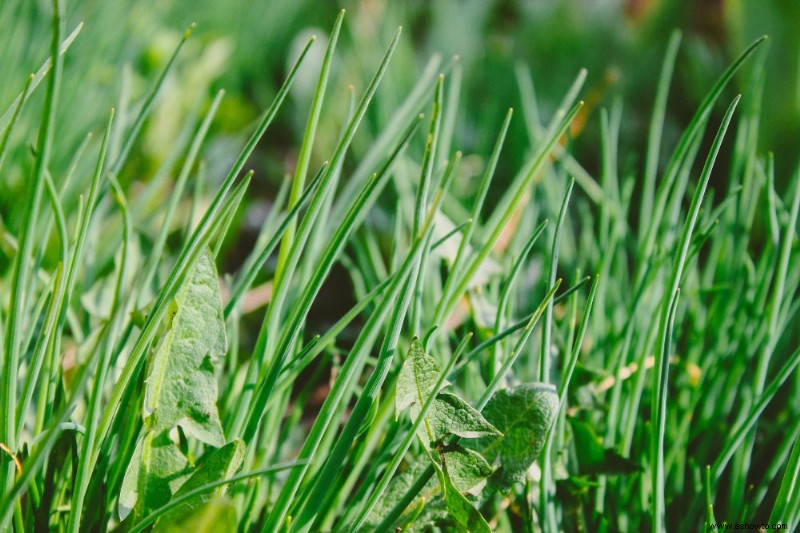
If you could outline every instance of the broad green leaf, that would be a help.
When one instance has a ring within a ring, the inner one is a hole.
[[[594,475],[598,474],[609,475],[625,475],[643,470],[640,466],[618,453],[613,449],[603,447],[601,441],[595,434],[588,424],[573,418],[569,418],[578,465],[579,475]]]
[[[444,497],[450,517],[459,525],[459,529],[473,533],[491,533],[491,529],[486,521],[481,514],[464,495],[453,484],[446,471],[443,478],[445,483],[444,490],[445,492]]]
[[[366,525],[374,529],[378,526],[403,496],[412,486],[414,482],[426,469],[429,464],[427,457],[412,462],[405,471],[394,477],[381,498],[380,498],[367,519]],[[430,512],[436,508],[436,502],[441,503],[441,499],[429,500],[438,490],[438,483],[435,478],[431,478],[420,493],[408,507],[413,512],[421,504],[424,508],[424,520],[420,518],[413,524],[413,529],[421,528],[425,525],[431,525],[438,519],[446,518],[445,513],[439,513],[433,518]],[[393,526],[407,522],[407,516],[403,515]]]
[[[398,377],[395,402],[397,416],[409,406],[416,405],[417,412],[426,399],[433,393],[440,374],[440,367],[436,359],[426,353],[419,339],[415,338],[412,342],[409,352]]]
[[[438,442],[448,435],[456,435],[463,438],[472,439],[483,437],[494,437],[501,436],[501,432],[486,420],[481,414],[465,401],[456,395],[442,392],[438,394],[427,416],[428,422],[433,434],[434,441]],[[420,410],[419,404],[412,404],[411,409],[412,420],[416,418]]]
[[[167,503],[189,475],[189,462],[170,438],[169,432],[178,425],[189,435],[213,446],[223,446],[224,438],[216,406],[217,385],[211,358],[226,352],[226,341],[219,284],[211,252],[206,248],[198,258],[172,303],[170,325],[152,362],[145,390],[145,414],[146,432],[137,445],[124,477],[117,511],[123,521],[134,509],[139,517]]]
[[[462,493],[467,493],[477,496],[485,485],[488,477],[495,471],[482,455],[474,451],[456,445],[449,448],[440,455],[442,459],[453,486]]]
[[[217,395],[217,384],[213,366],[213,358],[225,354],[227,348],[219,283],[211,252],[206,248],[198,258],[172,305],[170,328],[161,343],[153,360],[149,376],[146,382],[145,414],[148,427],[155,432],[167,431],[179,424],[186,433],[208,444],[219,447],[225,443],[216,405]]]
[[[499,457],[500,467],[492,478],[503,487],[510,486],[513,482],[522,480],[526,472],[538,456],[545,443],[547,435],[556,417],[558,410],[558,396],[554,385],[543,383],[531,383],[499,391],[493,395],[482,412],[486,419],[505,436],[493,442],[482,440],[485,456],[491,461]]]
[[[237,439],[214,451],[208,458],[180,488],[175,494],[176,497],[180,496],[214,481],[229,478],[238,472],[244,460],[245,446],[242,440]],[[180,530],[180,526],[189,522],[191,517],[206,508],[227,490],[226,485],[191,498],[170,511],[156,522],[154,531],[167,531]]]
[[[190,466],[186,458],[173,443],[166,432],[159,433],[149,432],[138,442],[123,480],[122,489],[118,505],[118,513],[122,521],[136,508],[136,516],[142,516],[166,503],[184,482],[190,473]]]
[[[172,522],[162,527],[157,527],[153,530],[165,533],[213,533],[237,530],[238,523],[235,505],[226,496],[216,496],[194,512],[184,515],[182,520],[178,522]]]

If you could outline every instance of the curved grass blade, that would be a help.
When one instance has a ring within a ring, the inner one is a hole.
[[[291,209],[298,201],[303,190],[308,169],[317,128],[323,104],[332,61],[345,13],[345,9],[341,9],[332,29],[320,71],[304,133],[293,178],[287,207]],[[283,276],[283,266],[292,247],[295,231],[295,222],[292,221],[286,231],[280,247],[278,258],[274,284],[279,285]]]
[[[17,387],[23,318],[27,315],[29,281],[32,275],[31,265],[36,228],[39,218],[44,187],[52,150],[55,128],[55,118],[60,91],[63,62],[60,52],[62,17],[60,1],[54,0],[53,7],[51,51],[52,73],[49,81],[41,119],[34,166],[26,197],[17,251],[14,260],[10,288],[10,299],[5,333],[2,366],[2,381],[0,385],[0,402],[4,406],[0,411],[0,441],[14,445],[17,441],[16,433]],[[9,488],[13,482],[14,471],[3,455],[0,459],[0,483]],[[5,520],[0,520],[0,531],[5,527]]]
[[[711,113],[713,106],[727,84],[742,64],[768,37],[764,36],[752,43],[723,73],[702,102],[680,139],[677,146],[670,159],[657,194],[649,224],[643,234],[643,238],[640,250],[644,256],[650,255],[654,249],[656,234],[666,208],[666,200],[686,155],[690,150],[695,138],[705,126]]]
[[[660,342],[655,354],[654,375],[651,403],[651,415],[655,428],[651,436],[651,462],[653,473],[651,481],[654,501],[652,516],[652,525],[654,533],[663,531],[665,515],[664,470],[664,444],[666,424],[667,394],[669,355],[668,350],[671,336],[672,324],[675,318],[671,313],[676,305],[677,297],[694,231],[712,170],[729,125],[740,98],[738,95],[730,105],[720,126],[708,155],[684,225],[671,273],[668,292],[663,305],[658,329]]]
[[[394,305],[406,281],[413,282],[415,268],[424,249],[430,242],[433,226],[429,225],[416,241],[408,253],[407,259],[397,273],[384,301],[384,306],[395,306],[391,322],[393,330],[385,336],[380,352],[381,356],[376,367],[362,390],[349,418],[332,449],[323,467],[312,486],[305,505],[298,509],[297,518],[292,527],[292,531],[302,531],[309,526],[320,510],[307,503],[323,501],[336,482],[339,473],[344,466],[346,457],[353,444],[385,381],[392,364],[400,327],[403,323],[410,299],[408,292],[403,296],[400,305]],[[383,320],[373,322],[374,327],[378,327]]]
[[[192,24],[184,33],[179,43],[155,83],[146,96],[141,108],[134,121],[128,133],[123,145],[120,147],[113,146],[112,150],[116,155],[115,159],[110,168],[110,171],[115,174],[119,173],[137,139],[147,117],[152,109],[154,103],[167,76],[171,70],[178,55],[183,46],[190,36],[195,28],[195,24]]]
[[[7,152],[8,143],[11,133],[13,132],[23,106],[23,104],[29,92],[34,76],[31,75],[25,85],[22,92],[21,97],[14,108],[10,121],[0,140],[0,170],[2,170]]]
[[[648,138],[644,178],[639,217],[641,227],[647,227],[652,213],[655,187],[664,121],[667,107],[667,100],[675,63],[682,36],[680,30],[675,30],[672,34],[663,61],[653,107],[653,112],[650,123]]]
[[[191,170],[217,111],[224,95],[224,91],[220,90],[216,95],[210,106],[208,111],[197,129],[171,193],[160,229],[155,241],[147,262],[143,268],[142,278],[139,284],[140,290],[135,307],[140,308],[144,303],[141,299],[145,292],[144,288],[150,284],[158,266],[158,261],[162,254],[172,223],[175,211],[181,198]]]

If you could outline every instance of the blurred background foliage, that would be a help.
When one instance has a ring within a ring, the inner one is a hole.
[[[762,34],[770,35],[759,147],[775,152],[778,190],[783,190],[794,167],[800,130],[800,31],[800,2],[789,0],[451,0],[387,2],[370,0],[260,2],[253,0],[200,1],[150,0],[126,3],[106,0],[69,0],[67,32],[83,21],[84,27],[66,57],[65,81],[57,125],[59,139],[52,172],[62,173],[89,131],[99,132],[108,108],[127,101],[129,120],[187,27],[194,21],[198,26],[185,46],[135,149],[133,161],[121,173],[124,182],[147,181],[159,168],[174,169],[190,130],[218,88],[227,93],[205,150],[205,172],[212,190],[230,163],[229,158],[259,113],[267,106],[302,43],[312,34],[319,36],[315,60],[306,62],[289,104],[249,165],[257,171],[241,237],[247,239],[247,226],[257,227],[282,179],[292,171],[327,34],[340,7],[349,10],[326,98],[330,112],[322,117],[312,168],[322,162],[335,142],[350,99],[351,85],[359,94],[397,25],[404,26],[404,37],[351,152],[351,163],[360,157],[434,57],[440,58],[440,69],[452,68],[455,54],[463,75],[454,148],[468,154],[488,154],[508,107],[520,108],[519,78],[529,71],[543,117],[547,120],[582,67],[589,72],[582,96],[588,104],[572,133],[572,152],[592,175],[600,173],[600,108],[623,102],[620,167],[626,176],[642,173],[644,147],[659,70],[670,33],[676,28],[684,33],[670,96],[663,146],[669,150],[716,77],[746,45]],[[0,6],[0,80],[0,101],[4,110],[47,56],[50,1],[1,1]],[[509,182],[531,149],[522,112],[517,111],[504,150],[497,183]],[[6,165],[0,192],[0,212],[7,227],[17,227],[16,197],[23,189],[25,165]],[[30,157],[28,145],[35,139],[41,87],[22,115],[12,157]],[[743,69],[730,93],[743,92],[746,101],[750,63]],[[465,168],[478,175],[484,156],[468,156]]]

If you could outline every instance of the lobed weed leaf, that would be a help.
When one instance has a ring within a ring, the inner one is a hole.
[[[444,481],[444,497],[450,517],[458,524],[460,531],[468,531],[474,533],[490,533],[492,530],[482,515],[462,493],[454,485],[446,470],[443,477]]]
[[[211,252],[206,249],[199,257],[192,271],[174,301],[170,329],[156,352],[146,384],[145,401],[145,420],[151,430],[158,432],[168,431],[179,424],[185,432],[204,442],[219,447],[225,442],[216,406],[217,388],[212,358],[226,353],[226,338],[219,284]]]
[[[211,358],[225,354],[227,345],[219,283],[211,251],[204,248],[171,305],[169,328],[154,356],[145,385],[144,416],[146,432],[138,442],[124,477],[118,507],[119,516],[123,520],[134,510],[141,516],[167,503],[191,473],[189,461],[170,437],[170,432],[178,426],[187,434],[207,444],[218,447],[224,445],[224,437],[217,410],[217,385]],[[205,472],[201,469],[196,474],[200,484],[209,479],[209,468],[230,475],[219,463],[238,462],[233,470],[241,466],[241,457],[235,461],[237,446],[232,443],[221,456],[208,463]]]

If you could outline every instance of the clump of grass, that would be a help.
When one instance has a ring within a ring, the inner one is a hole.
[[[293,172],[237,271],[218,274],[254,174],[247,161],[265,141],[315,40],[309,40],[218,187],[204,174],[203,153],[225,95],[217,92],[202,116],[188,118],[187,135],[142,191],[131,185],[137,145],[191,28],[137,107],[109,113],[102,135],[79,146],[70,170],[53,164],[60,113],[63,59],[76,33],[64,37],[62,6],[55,0],[50,58],[26,83],[1,120],[0,163],[30,175],[19,218],[3,222],[2,231],[2,381],[0,530],[201,530],[325,531],[454,529],[474,531],[695,530],[705,523],[769,520],[796,526],[800,517],[798,478],[797,372],[798,252],[795,235],[800,207],[800,172],[786,191],[777,191],[773,157],[757,153],[763,38],[754,43],[720,76],[674,146],[662,146],[662,131],[680,34],[667,45],[642,169],[620,166],[619,132],[625,117],[620,102],[600,113],[602,167],[595,177],[570,154],[570,130],[585,106],[577,100],[587,73],[581,71],[546,124],[525,68],[519,68],[520,97],[531,141],[529,160],[488,205],[513,113],[509,109],[472,193],[463,195],[464,155],[453,148],[462,76],[457,62],[426,70],[356,162],[345,161],[403,37],[398,28],[362,94],[342,103],[329,94],[345,15],[340,13],[327,40]],[[327,305],[326,281],[341,266],[352,283],[353,307],[323,326],[310,318],[313,307]],[[47,83],[33,155],[10,150],[40,82]],[[323,113],[336,106],[347,108],[330,154],[317,154]],[[755,62],[749,90],[731,101],[721,122],[712,119],[737,71]],[[725,146],[733,147],[726,191],[709,188]],[[262,298],[270,281],[267,307],[246,305],[249,298]],[[79,160],[92,154],[93,170],[83,174]],[[172,190],[168,201],[152,203],[164,186]]]

